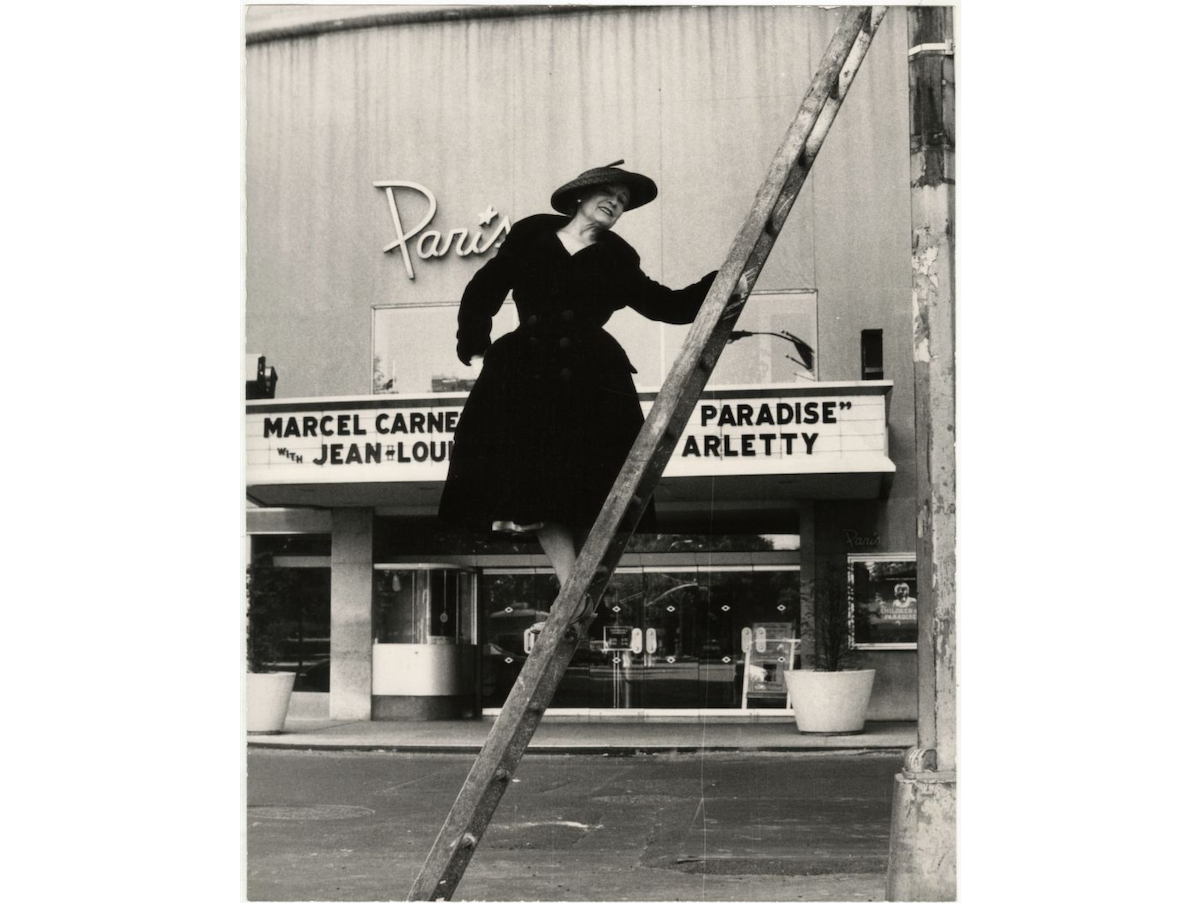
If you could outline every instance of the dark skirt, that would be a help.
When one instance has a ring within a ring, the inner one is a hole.
[[[583,354],[577,347],[569,360],[529,354],[529,336],[520,330],[498,340],[490,349],[459,420],[440,506],[440,518],[449,523],[476,530],[490,530],[493,521],[512,521],[518,524],[552,522],[564,524],[576,535],[590,531],[626,459],[644,420],[627,359],[615,341],[603,331]],[[655,520],[652,501],[637,528],[653,531]],[[627,517],[622,530],[633,529]]]

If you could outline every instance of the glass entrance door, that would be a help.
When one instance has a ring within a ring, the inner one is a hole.
[[[594,707],[648,709],[648,708],[691,709],[704,705],[699,680],[698,629],[705,591],[694,569],[638,569],[617,571],[601,601],[588,639],[592,657],[599,660],[593,667]]]
[[[638,613],[643,632],[642,651],[630,657],[629,669],[634,699],[638,708],[690,709],[702,706],[698,649],[702,642],[700,627],[707,594],[695,570],[667,570],[647,569],[642,572],[643,598]]]
[[[675,709],[690,710],[742,708],[747,680],[743,636],[761,627],[774,634],[794,631],[799,615],[799,569],[794,566],[764,567],[741,566],[701,567],[685,566],[619,567],[600,602],[587,638],[581,642],[550,705],[557,709]],[[484,625],[484,707],[502,706],[525,660],[523,633],[533,622],[545,620],[558,587],[552,576],[539,570],[486,573],[480,579]],[[752,673],[754,687],[760,689],[792,665],[790,661],[761,663],[756,658],[751,669],[771,670],[771,675]],[[784,697],[772,693],[750,701],[750,707],[783,705]]]
[[[645,601],[645,588],[642,572],[619,569],[611,579],[597,608],[597,616],[589,631],[587,655],[593,682],[592,706],[596,708],[621,709],[637,708],[633,670],[645,654],[645,640],[642,613]]]

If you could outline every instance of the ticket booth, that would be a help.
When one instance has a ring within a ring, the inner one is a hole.
[[[372,720],[435,720],[477,715],[478,648],[474,571],[438,565],[376,565],[373,597]]]

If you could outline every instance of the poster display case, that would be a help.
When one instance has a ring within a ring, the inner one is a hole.
[[[918,590],[916,556],[912,554],[868,554],[848,556],[847,586],[852,626],[852,646],[861,649],[916,649]]]

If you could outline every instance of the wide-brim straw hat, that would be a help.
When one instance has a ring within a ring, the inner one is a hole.
[[[618,160],[611,164],[587,170],[555,191],[551,198],[551,205],[555,211],[568,215],[574,215],[576,208],[576,202],[581,196],[580,192],[594,186],[617,183],[625,185],[629,189],[630,195],[629,203],[625,207],[626,211],[642,206],[654,200],[658,194],[656,184],[648,177],[638,173],[618,168],[625,160]]]

